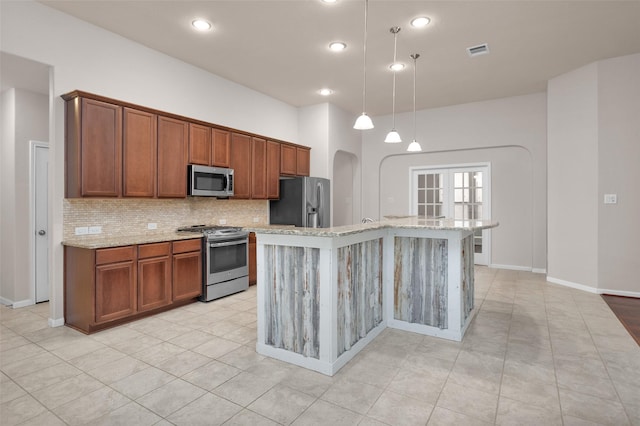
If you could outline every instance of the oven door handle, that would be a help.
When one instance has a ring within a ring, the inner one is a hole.
[[[209,247],[219,247],[235,245],[244,244],[247,242],[246,239],[240,239],[242,240],[237,240],[221,242],[211,242],[209,243]]]

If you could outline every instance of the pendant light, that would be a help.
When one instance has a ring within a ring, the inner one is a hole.
[[[409,145],[407,149],[408,152],[418,152],[422,151],[420,144],[416,140],[416,80],[417,60],[420,55],[416,53],[411,55],[411,57],[414,61],[414,67],[413,90],[413,122],[414,126],[413,131],[414,136],[412,141]]]
[[[393,69],[393,78],[392,101],[392,129],[387,135],[384,141],[386,143],[401,143],[402,140],[399,134],[396,130],[395,123],[395,107],[396,85],[396,74],[397,70]],[[397,55],[397,33],[402,29],[399,27],[392,27],[390,31],[394,36],[394,51],[393,62],[392,66],[396,65]]]
[[[363,113],[357,119],[353,127],[355,129],[360,130],[364,130],[371,129],[374,127],[373,123],[371,119],[366,113],[366,58],[367,36],[367,22],[368,4],[368,0],[365,0],[364,21],[364,30],[363,67]]]

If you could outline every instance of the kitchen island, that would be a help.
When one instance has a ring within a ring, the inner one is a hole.
[[[453,340],[460,341],[474,314],[473,239],[474,231],[498,226],[496,221],[462,221],[447,219],[425,219],[410,217],[364,224],[330,228],[258,227],[251,229],[257,235],[258,319],[258,337],[256,348],[259,353],[332,376],[379,334],[386,326]]]

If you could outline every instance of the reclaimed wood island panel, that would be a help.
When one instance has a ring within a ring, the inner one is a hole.
[[[420,219],[413,217],[367,224],[330,228],[263,227],[250,229],[257,234],[258,338],[256,348],[259,353],[329,375],[334,374],[387,327],[391,327],[443,338],[460,341],[474,314],[473,259],[473,234],[475,230],[498,226],[494,221],[456,221],[444,219]]]

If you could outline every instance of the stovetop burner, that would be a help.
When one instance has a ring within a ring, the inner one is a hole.
[[[183,227],[177,229],[178,232],[193,232],[200,233],[210,238],[217,236],[234,236],[236,235],[241,236],[249,232],[243,231],[241,227],[228,226],[222,225],[210,225],[198,224],[200,225],[195,225]]]

